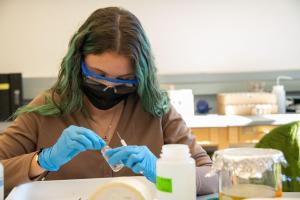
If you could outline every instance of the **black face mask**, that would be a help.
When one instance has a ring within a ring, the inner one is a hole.
[[[106,110],[111,108],[123,100],[126,99],[129,94],[135,92],[137,87],[133,86],[129,87],[130,86],[123,85],[112,87],[107,87],[106,85],[99,83],[95,83],[84,80],[83,84],[82,85],[82,90],[92,104],[97,108],[102,110]]]

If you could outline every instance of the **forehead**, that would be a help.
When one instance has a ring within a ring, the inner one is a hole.
[[[118,54],[114,52],[104,52],[106,53],[98,54],[89,54],[85,56],[84,60],[89,69],[95,72],[100,71],[102,71],[108,74],[117,76],[127,74],[134,74],[134,69],[128,57]]]

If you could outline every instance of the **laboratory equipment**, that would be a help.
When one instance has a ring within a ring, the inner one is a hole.
[[[110,159],[106,156],[106,151],[110,149],[113,149],[109,146],[107,145],[101,149],[101,152],[104,158],[107,162],[113,171],[116,172],[120,171],[124,166],[124,165],[125,164],[121,163],[114,165],[109,164],[108,160]],[[119,138],[121,143],[123,146],[127,146],[126,142],[121,138],[119,133],[117,130],[116,132]]]
[[[197,100],[196,108],[197,112],[201,114],[207,114],[211,108],[210,108],[207,100],[203,100],[201,98],[198,102]]]
[[[281,168],[281,164],[286,164],[286,161],[281,151],[273,149],[251,148],[233,148],[231,149],[227,149],[216,151],[213,156],[213,161],[212,170],[208,176],[217,173],[219,174],[219,196],[220,200],[239,200],[249,198],[265,198],[282,197]]]
[[[193,89],[180,89],[178,90],[172,89],[167,91],[170,99],[170,103],[174,106],[176,110],[184,119],[194,116],[194,96],[192,90]]]
[[[11,116],[19,107],[23,105],[23,93],[22,78],[22,74],[20,73],[16,73],[2,74],[1,72],[0,77],[0,112],[0,121],[12,120]]]
[[[276,98],[275,94],[271,93],[263,92],[239,92],[237,93],[219,93],[217,96],[217,110],[218,114],[225,115],[253,115],[268,114],[272,114],[277,113],[277,109]]]
[[[276,80],[276,84],[277,85],[273,86],[272,94],[273,92],[276,96],[278,108],[278,113],[283,114],[286,112],[286,93],[283,85],[280,85],[280,80],[284,80],[283,79],[287,80],[291,80],[292,78],[293,77],[285,76],[278,76]]]
[[[169,144],[167,145],[163,145],[162,150],[160,157],[157,161],[156,169],[156,173],[157,199],[168,200],[182,199],[196,200],[196,173],[195,160],[191,156],[189,152],[189,146],[182,144]]]
[[[150,189],[145,183],[145,182],[132,177],[118,177],[110,181],[99,186],[96,191],[92,194],[89,200],[126,200],[153,200],[153,196]]]
[[[116,131],[118,138],[119,136],[120,141],[123,146],[127,146],[127,145],[124,139],[122,139],[118,131]]]

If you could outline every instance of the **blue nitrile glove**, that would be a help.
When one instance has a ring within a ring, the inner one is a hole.
[[[81,152],[88,150],[99,150],[105,146],[106,144],[104,140],[94,132],[92,130],[85,128],[72,125],[62,131],[62,134],[54,145],[51,147],[43,149],[39,155],[38,159],[41,167],[49,171],[57,171],[61,166],[69,161],[74,157]]]
[[[154,183],[156,182],[156,165],[157,157],[145,146],[124,146],[112,149],[106,151],[106,154],[109,158],[109,164],[113,165],[117,164],[121,162],[125,164],[125,166],[129,168],[135,173],[142,173],[149,180]]]

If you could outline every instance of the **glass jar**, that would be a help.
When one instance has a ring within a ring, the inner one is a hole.
[[[211,174],[217,173],[219,176],[219,200],[239,200],[249,198],[253,198],[262,197],[266,198],[282,196],[281,171],[281,164],[286,164],[286,161],[281,151],[272,149],[252,148],[234,148],[216,151],[213,156],[213,164]]]

